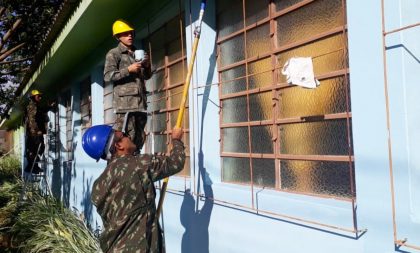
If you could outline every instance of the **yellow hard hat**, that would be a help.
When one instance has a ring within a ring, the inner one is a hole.
[[[32,90],[31,92],[31,96],[40,95],[42,95],[42,93],[37,90]]]
[[[126,21],[119,19],[120,20],[116,20],[113,24],[112,31],[113,29],[113,35],[114,37],[117,33],[118,34],[130,31],[134,31],[134,30]]]

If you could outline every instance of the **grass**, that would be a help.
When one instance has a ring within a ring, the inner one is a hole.
[[[9,182],[15,180],[15,179],[20,177],[21,171],[21,165],[19,159],[15,156],[7,156],[0,158],[0,185],[5,182]]]
[[[89,229],[85,225],[83,221],[71,211],[63,206],[62,203],[56,200],[52,197],[43,197],[35,194],[27,200],[27,204],[20,213],[18,218],[11,230],[13,244],[18,245],[23,252],[47,252],[78,253],[99,252],[100,250],[98,242]]]
[[[5,157],[0,160],[0,252],[11,252],[36,253],[40,252],[81,253],[100,252],[99,243],[92,233],[86,226],[82,219],[69,209],[65,208],[60,201],[51,196],[41,196],[37,191],[26,194],[26,200],[21,202],[21,195],[23,183],[19,178],[20,172],[20,164],[18,159],[14,157]]]

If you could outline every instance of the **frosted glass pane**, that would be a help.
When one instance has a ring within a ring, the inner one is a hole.
[[[251,137],[252,153],[266,153],[271,154],[274,152],[273,149],[273,141],[272,139],[273,135],[272,126],[258,126],[254,127],[251,127]]]
[[[82,120],[81,124],[82,128],[87,128],[91,126],[91,118],[90,116],[86,116],[82,118]]]
[[[152,51],[155,49],[159,49],[157,50],[164,48],[166,34],[164,26],[158,30],[152,33],[150,37],[150,43],[152,47]]]
[[[156,94],[149,95],[147,99],[148,105],[148,109],[151,111],[157,111],[162,109],[166,109],[166,91],[163,91],[159,92],[154,93]]]
[[[155,49],[152,43],[152,51],[151,56],[152,66],[153,64],[152,68],[159,68],[163,66],[164,66],[165,62],[165,49],[163,48],[159,48]]]
[[[90,104],[84,104],[86,105],[82,105],[80,108],[81,117],[83,117],[90,114]]]
[[[295,4],[304,1],[302,0],[274,0],[274,2],[276,6],[276,11],[279,11],[289,7]]]
[[[174,41],[174,40],[179,38],[181,33],[180,32],[181,27],[180,26],[180,21],[179,16],[178,16],[174,18],[167,23],[165,29],[165,40],[167,43],[170,42]]]
[[[241,65],[241,66],[233,68],[223,72],[221,72],[221,80],[222,94],[225,94],[234,93],[246,90],[246,72],[245,65]],[[237,81],[233,79],[238,78]]]
[[[246,127],[241,127],[237,128],[226,128],[222,129],[223,144],[222,151],[225,152],[246,153],[250,152],[249,151],[248,140],[248,128]]]
[[[169,90],[170,98],[170,108],[179,108],[182,99],[183,89],[184,91],[184,86],[180,86],[176,88],[174,88]],[[189,96],[187,96],[186,103],[187,106],[189,103]]]
[[[108,82],[104,84],[104,94],[112,93],[113,91],[113,84],[112,82]]]
[[[115,114],[113,110],[114,109],[108,109],[110,110],[105,110],[104,113],[104,123],[107,124],[111,124],[115,122],[116,115]]]
[[[182,39],[178,38],[177,39],[169,43],[168,48],[168,61],[171,62],[177,59],[182,57],[182,49],[181,40]]]
[[[160,152],[162,153],[166,153],[167,149],[167,136],[165,135],[154,135],[154,145],[155,149],[154,152],[156,153]]]
[[[250,183],[251,178],[250,173],[250,167],[249,158],[239,158],[223,157],[222,160],[222,181],[228,182],[249,183]]]
[[[279,107],[279,113],[278,118],[284,118],[314,115],[321,115],[335,113],[346,112],[346,93],[345,78],[343,77],[322,80],[320,86],[315,89],[307,89],[296,86],[280,90],[278,99]]]
[[[150,124],[151,130],[154,132],[162,132],[166,130],[166,113],[161,113],[157,114],[153,114],[152,118],[153,120],[153,121],[147,123]]]
[[[243,60],[244,60],[244,36],[245,35],[241,34],[220,44],[220,61],[221,67]]]
[[[309,155],[349,155],[349,147],[347,137],[347,123],[345,119],[340,120],[330,120],[319,122],[302,123],[279,125],[280,152],[282,154]]]
[[[170,112],[170,124],[169,129],[172,129],[176,124],[177,119],[179,111],[180,110],[175,110],[177,111]],[[184,112],[183,121],[183,128],[188,129],[189,127],[189,112],[187,108],[186,108]]]
[[[271,46],[269,23],[266,23],[266,24],[255,28],[251,30],[247,31],[247,57],[249,58],[270,51],[271,47]]]
[[[153,121],[152,115],[149,114],[147,117],[147,121],[144,131],[147,133],[152,132],[152,125],[154,124]]]
[[[187,69],[186,62],[183,62],[181,61],[169,67],[169,85],[171,85],[179,83],[184,82]],[[184,67],[183,65],[184,63]]]
[[[250,76],[248,77],[249,83],[249,89],[251,89],[269,86],[273,84],[272,75],[272,71],[269,70],[273,68],[272,67],[271,58],[266,58],[262,60],[261,60],[248,64],[248,72]]]
[[[105,96],[104,97],[104,109],[108,109],[113,107],[113,94],[111,93]]]
[[[248,26],[257,22],[258,21],[263,19],[267,17],[268,15],[269,0],[247,0],[245,1],[246,19],[246,25]]]
[[[274,188],[275,186],[275,160],[273,159],[252,159],[253,182],[255,185]]]
[[[149,92],[156,91],[163,89],[165,86],[165,81],[164,70],[160,70],[162,71],[155,72],[149,80],[146,80],[146,88]]]
[[[190,154],[189,149],[190,151],[189,146],[190,146],[189,143],[190,145],[189,131],[188,133],[184,133],[183,136],[183,140],[185,148],[185,152],[188,157]]]
[[[217,3],[217,21],[219,34],[218,37],[223,37],[230,34],[243,28],[243,15],[242,0],[233,0],[227,1],[223,0],[219,0]]]
[[[243,97],[239,97],[228,99],[222,100],[222,107],[223,113],[222,122],[225,123],[244,122],[248,121],[247,110],[247,103],[246,96],[241,96]]]
[[[250,113],[250,121],[256,121],[263,120],[272,119],[273,112],[272,91],[262,93],[249,95],[250,107],[251,108]]]
[[[309,193],[332,195],[333,196],[344,197],[351,198],[351,193],[350,170],[348,162],[338,162],[316,161],[280,161],[280,166],[281,188],[287,190]],[[352,163],[352,169],[354,172],[353,165]]]
[[[342,50],[338,50],[344,47],[346,38],[341,34],[333,36],[320,40],[311,43],[294,49],[283,52],[278,55],[278,65],[282,66],[292,57],[312,57],[314,70],[315,75],[319,75],[327,73],[338,70],[344,69],[347,65],[347,54]],[[279,75],[278,79],[280,83],[285,83],[287,78],[278,71]]]
[[[314,35],[322,33],[339,26],[342,26],[344,20],[342,14],[342,10],[341,6],[342,0],[318,0],[283,16],[280,16],[277,20],[278,46],[282,46],[297,41],[306,39]]]
[[[186,157],[184,166],[183,170],[176,174],[178,176],[183,176],[185,177],[190,176],[190,161],[189,157]]]

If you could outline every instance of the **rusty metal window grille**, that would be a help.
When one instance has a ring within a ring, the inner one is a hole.
[[[71,92],[69,91],[63,94],[63,102],[65,109],[66,130],[66,157],[68,161],[73,160],[73,137],[72,108],[72,99]]]
[[[222,109],[220,118],[222,163],[222,181],[232,183],[270,188],[288,192],[352,201],[355,200],[353,150],[352,143],[348,61],[347,46],[347,33],[345,11],[345,0],[237,0],[229,1],[217,0],[217,7],[219,95]],[[321,83],[317,89],[307,89],[287,84],[281,70],[285,62],[292,57],[312,57],[316,77]]]
[[[89,76],[81,82],[80,87],[81,98],[80,103],[81,124],[81,128],[82,136],[88,127],[89,128],[92,124],[92,113],[91,92],[91,85],[90,76]]]
[[[389,157],[389,168],[391,177],[390,179],[392,208],[393,234],[394,243],[396,251],[406,252],[405,248],[420,250],[420,245],[416,235],[418,226],[414,229],[410,228],[411,226],[404,222],[401,222],[401,216],[407,215],[408,213],[399,212],[397,208],[406,205],[408,201],[404,198],[399,198],[398,194],[405,194],[403,193],[398,193],[398,181],[402,185],[410,185],[410,183],[397,177],[396,170],[404,170],[404,168],[400,168],[394,164],[393,160],[395,155],[393,150],[397,149],[391,137],[396,134],[392,131],[399,131],[392,128],[392,112],[391,114],[392,101],[389,90],[392,85],[391,78],[388,77],[389,73],[389,64],[393,62],[393,58],[388,56],[390,50],[391,50],[396,46],[391,46],[387,39],[391,35],[399,34],[399,36],[403,36],[401,33],[420,28],[420,22],[414,23],[390,30],[387,29],[387,16],[385,10],[388,4],[383,0],[381,0],[382,35],[383,64],[384,78],[384,89],[386,93],[386,104],[387,128],[390,133],[388,141]],[[418,225],[416,222],[412,222],[417,219],[411,216],[411,223]],[[410,215],[416,211],[410,208]],[[394,12],[401,12],[401,8],[400,10],[394,10]],[[413,57],[412,53],[406,49]]]
[[[184,23],[183,18],[184,14],[180,11],[179,15],[169,21],[155,31],[151,32],[148,37],[144,40],[143,44],[147,46],[149,52],[154,73],[151,79],[146,81],[146,87],[148,91],[148,111],[152,113],[149,116],[146,131],[148,138],[145,145],[146,152],[163,153],[169,153],[168,147],[170,140],[170,133],[176,122],[183,90],[184,82],[187,70],[185,48],[185,44]],[[183,124],[184,132],[183,139],[187,156],[184,168],[177,176],[190,176],[189,151],[189,111],[186,107]]]

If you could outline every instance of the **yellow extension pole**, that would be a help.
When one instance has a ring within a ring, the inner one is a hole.
[[[191,58],[188,66],[188,70],[187,75],[185,79],[183,93],[180,105],[180,109],[177,117],[176,128],[181,128],[185,107],[186,102],[188,95],[189,88],[196,56],[196,54],[200,37],[201,29],[201,24],[205,6],[205,1],[202,1],[199,19],[199,24],[196,28],[195,33],[194,31],[195,36],[193,44]],[[157,210],[157,217],[160,216],[166,192],[167,186],[169,181],[169,177],[164,179],[161,189],[160,194]]]

